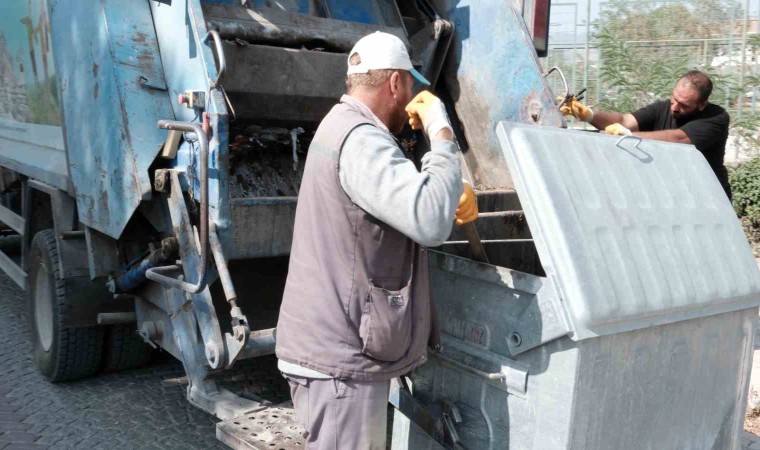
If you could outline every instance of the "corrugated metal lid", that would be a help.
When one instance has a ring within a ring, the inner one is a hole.
[[[633,138],[622,139],[602,134],[500,122],[497,133],[547,277],[554,285],[560,296],[576,340],[638,329],[760,305],[760,272],[732,207],[706,160],[694,146]]]

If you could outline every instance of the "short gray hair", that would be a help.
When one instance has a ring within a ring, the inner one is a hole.
[[[380,85],[387,81],[396,70],[390,69],[382,69],[380,70],[371,70],[366,73],[352,74],[348,75],[346,79],[346,89],[349,94],[358,87],[371,87]],[[349,65],[357,65],[361,64],[361,56],[357,53],[353,53],[349,59]]]

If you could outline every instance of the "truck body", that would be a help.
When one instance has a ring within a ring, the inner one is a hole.
[[[231,446],[243,448],[296,447],[301,440],[290,409],[237,395],[220,387],[212,377],[244,359],[273,354],[278,307],[286,273],[299,185],[310,140],[319,122],[344,91],[346,55],[360,37],[377,30],[396,34],[409,46],[413,60],[448,105],[468,177],[478,189],[479,216],[476,226],[491,264],[471,260],[466,234],[457,228],[445,244],[431,252],[431,279],[444,340],[443,350],[409,376],[394,381],[390,402],[396,409],[391,443],[394,448],[461,447],[474,448],[736,448],[741,427],[760,290],[760,276],[732,210],[706,164],[692,146],[624,141],[566,129],[536,54],[546,50],[549,1],[387,0],[166,0],[77,2],[64,0],[6,0],[0,8],[0,217],[6,243],[0,255],[0,268],[28,293],[35,364],[53,382],[141,365],[156,346],[181,360],[188,376],[188,401],[220,419],[216,436]],[[408,130],[402,138],[418,159],[428,149],[425,140]],[[627,423],[629,430],[616,433],[611,424]]]

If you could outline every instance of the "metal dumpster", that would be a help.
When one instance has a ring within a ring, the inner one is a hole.
[[[752,359],[754,328],[760,302],[760,273],[733,210],[703,156],[692,146],[501,122],[496,129],[546,276],[536,276],[502,267],[498,259],[487,265],[444,253],[431,253],[431,279],[443,335],[443,350],[409,378],[414,398],[430,409],[453,404],[450,426],[455,441],[470,449],[738,449]],[[394,418],[393,449],[438,448],[438,444],[398,412]]]

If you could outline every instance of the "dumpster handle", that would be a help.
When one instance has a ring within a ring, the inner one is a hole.
[[[506,378],[506,374],[500,372],[490,373],[479,370],[454,359],[450,357],[444,355],[440,353],[430,353],[440,360],[445,364],[448,364],[490,380],[500,380]]]
[[[180,268],[176,265],[155,267],[146,272],[147,278],[177,289],[194,294],[199,292],[206,287],[206,274],[208,255],[209,227],[208,213],[209,209],[208,204],[208,138],[200,123],[183,122],[166,120],[158,120],[158,128],[195,133],[200,144],[200,182],[201,188],[200,211],[200,264],[197,282],[192,284],[163,274]]]
[[[634,148],[641,150],[639,147],[642,141],[642,138],[638,136],[628,135],[623,135],[616,141],[615,145],[620,147],[622,142],[627,139],[631,139],[636,141],[635,145],[634,143]]]
[[[209,30],[203,41],[207,43],[210,37],[213,38],[219,65],[217,69],[217,75],[211,84],[211,88],[215,88],[224,73],[226,69],[226,61],[219,33],[215,30]]]

